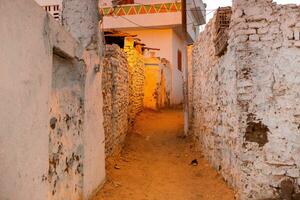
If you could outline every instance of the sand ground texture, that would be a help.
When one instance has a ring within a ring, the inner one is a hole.
[[[94,200],[234,200],[234,194],[215,170],[210,167],[208,163],[199,152],[194,151],[191,139],[187,137],[183,137],[183,113],[178,110],[164,110],[160,112],[146,111],[140,114],[137,119],[132,132],[128,134],[124,148],[120,156],[109,160],[107,166],[107,181],[103,189],[99,192]],[[190,164],[193,159],[197,159],[199,165],[195,166]]]

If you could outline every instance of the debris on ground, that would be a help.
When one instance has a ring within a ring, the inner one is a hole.
[[[195,159],[191,161],[191,165],[196,166],[198,165],[198,161],[199,160]]]
[[[121,169],[121,167],[119,167],[116,163],[114,167],[116,169]]]

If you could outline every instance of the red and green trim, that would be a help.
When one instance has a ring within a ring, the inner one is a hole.
[[[100,8],[100,13],[104,15],[105,16],[110,16],[114,15],[118,16],[129,15],[133,15],[150,14],[163,13],[176,12],[180,12],[181,10],[181,3],[179,2],[177,3],[166,3],[156,4],[142,5],[138,4],[126,5],[122,5],[122,6],[115,9],[111,7],[104,7]]]

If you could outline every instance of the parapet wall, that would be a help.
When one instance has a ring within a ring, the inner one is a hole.
[[[300,36],[299,32],[300,24],[300,7],[295,5],[278,5],[270,0],[235,0],[233,4],[233,12],[229,32],[228,48],[225,54],[219,57],[215,55],[214,41],[215,37],[215,18],[209,23],[198,39],[193,48],[193,97],[194,111],[193,130],[196,142],[213,165],[236,190],[240,199],[261,199],[289,195],[288,188],[294,188],[293,195],[299,192],[300,178],[300,133],[299,129],[300,119],[300,102],[299,98],[300,90],[300,70],[299,66],[300,60]]]

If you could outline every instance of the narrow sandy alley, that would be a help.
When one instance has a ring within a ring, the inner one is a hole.
[[[225,183],[219,175],[211,168],[206,160],[202,157],[200,153],[193,150],[193,146],[190,139],[182,137],[183,133],[183,115],[181,111],[175,110],[165,110],[161,112],[156,112],[146,111],[139,116],[132,132],[128,135],[124,150],[123,151],[121,157],[110,162],[107,167],[108,168],[107,183],[94,200],[233,200],[234,196],[233,191],[227,187]],[[195,159],[199,160],[197,166],[190,165],[191,161]]]

